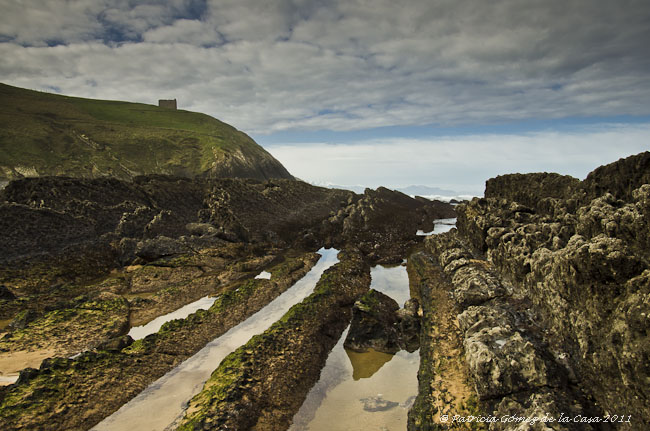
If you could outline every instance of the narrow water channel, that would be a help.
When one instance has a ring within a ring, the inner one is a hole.
[[[161,431],[174,429],[177,423],[182,417],[188,401],[201,390],[205,382],[224,357],[245,343],[254,335],[261,333],[277,320],[292,306],[300,302],[310,294],[324,271],[337,262],[338,249],[321,249],[317,252],[322,256],[318,262],[303,278],[257,313],[206,345],[203,349],[155,382],[124,406],[92,429],[99,431],[124,431],[128,430],[149,431]]]
[[[156,318],[144,325],[133,327],[130,330],[128,334],[135,340],[141,339],[151,334],[158,332],[164,323],[176,319],[183,319],[194,313],[200,309],[206,310],[210,308],[219,296],[206,296],[186,305],[176,310]]]
[[[0,374],[0,386],[2,386],[12,384],[17,380],[18,376],[18,375],[5,376],[5,375]],[[0,320],[0,334],[2,334],[2,330],[3,330],[11,323],[12,319],[3,319],[5,320]]]
[[[293,419],[292,431],[331,431],[406,430],[408,412],[417,394],[418,388],[417,375],[419,364],[419,351],[411,353],[401,351],[394,355],[372,351],[365,353],[358,353],[346,350],[343,345],[347,333],[347,329],[330,354],[321,374],[320,380],[311,390],[301,408]],[[404,266],[387,267],[377,266],[371,269],[372,280],[371,287],[393,298],[402,306],[409,297],[408,275]]]

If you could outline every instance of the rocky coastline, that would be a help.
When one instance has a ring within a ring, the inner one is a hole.
[[[645,152],[596,169],[585,180],[549,173],[503,175],[486,181],[485,196],[456,206],[411,197],[383,188],[358,193],[317,187],[292,179],[273,180],[186,178],[154,175],[129,180],[46,177],[12,181],[0,193],[0,241],[7,245],[0,255],[0,321],[0,367],[20,357],[24,368],[15,384],[0,387],[0,429],[87,430],[210,341],[276,298],[315,264],[320,246],[341,249],[340,263],[329,269],[311,294],[267,330],[227,356],[191,403],[180,429],[286,429],[346,326],[353,322],[346,344],[354,350],[372,349],[389,352],[420,349],[419,394],[409,414],[408,430],[480,429],[499,430],[637,430],[649,428],[650,327],[650,153]],[[370,290],[369,266],[380,264],[400,264],[406,259],[412,298],[402,310],[390,299]],[[131,328],[209,294],[219,296],[211,308],[165,324],[160,331],[135,342],[126,335]],[[572,422],[444,422],[454,417],[570,417]],[[416,236],[417,229],[429,231],[435,219],[457,217],[456,229],[440,235]],[[601,422],[574,422],[574,418],[601,418]],[[254,278],[263,270],[271,274],[270,280]]]
[[[2,241],[8,246],[0,256],[1,318],[11,322],[0,334],[0,364],[4,373],[26,367],[15,384],[0,387],[0,423],[3,429],[89,429],[204,345],[262,307],[306,273],[315,261],[313,251],[323,246],[353,247],[356,265],[401,261],[409,248],[422,241],[414,231],[430,226],[434,220],[454,214],[451,205],[414,199],[389,189],[367,190],[362,196],[349,191],[318,188],[296,180],[196,179],[153,175],[136,178],[132,181],[54,177],[31,178],[11,182],[1,192],[0,216]],[[159,332],[134,342],[125,334],[132,328],[208,294],[220,296],[210,309],[164,325]],[[343,325],[349,318],[353,302],[361,292],[355,287],[341,304],[327,302],[313,306]],[[323,325],[310,318],[303,325],[310,335],[320,333]],[[330,349],[322,337],[308,342],[320,346],[323,361]],[[262,270],[272,273],[271,280],[253,279]],[[320,369],[318,362],[308,361],[315,379]],[[343,295],[338,284],[330,288],[337,295]]]
[[[350,320],[351,306],[356,298],[368,290],[370,283],[370,269],[358,250],[351,249],[340,252],[340,262],[325,272],[310,296],[293,307],[264,333],[254,337],[247,343],[225,358],[206,383],[203,390],[190,401],[187,414],[177,430],[230,429],[243,429],[270,430],[287,429],[310,389],[317,381],[329,353],[336,343]]]

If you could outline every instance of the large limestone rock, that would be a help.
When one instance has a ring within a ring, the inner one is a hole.
[[[581,403],[583,410],[601,413],[627,412],[636,418],[633,425],[622,425],[622,429],[643,429],[650,426],[650,416],[646,407],[650,399],[650,369],[647,365],[650,354],[649,328],[650,242],[650,153],[645,152],[596,169],[582,182],[539,174],[507,177],[489,181],[486,197],[458,207],[458,234],[476,251],[482,254],[501,277],[513,285],[512,298],[523,303],[530,302],[529,310],[546,343],[545,352],[591,401]],[[487,353],[491,334],[502,336],[507,347],[511,334],[497,321],[490,321],[486,314],[484,328],[466,339],[466,349],[473,352],[469,358],[476,373],[478,393],[496,393],[498,385],[489,383],[497,368],[501,377],[510,372],[501,368],[499,356]],[[470,259],[457,251],[451,251],[440,259],[448,272],[456,266],[465,267]],[[540,380],[528,382],[537,386],[544,382],[544,371],[527,361]],[[526,364],[525,348],[508,354]],[[517,405],[532,410],[531,399]],[[502,411],[511,411],[513,404],[499,406]],[[450,256],[465,258],[450,262]]]

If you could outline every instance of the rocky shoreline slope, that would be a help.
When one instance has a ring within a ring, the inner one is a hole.
[[[0,387],[0,428],[89,429],[198,349],[263,306],[303,275],[314,263],[313,252],[323,246],[350,249],[357,265],[400,262],[422,238],[415,235],[416,229],[429,229],[434,219],[454,216],[453,208],[447,204],[415,199],[387,189],[367,190],[362,196],[349,191],[318,188],[296,180],[193,179],[155,175],[136,178],[131,182],[114,179],[83,179],[50,177],[16,180],[0,192],[0,241],[7,246],[0,255],[0,319],[10,324],[0,329],[0,373],[24,369],[15,385]],[[134,342],[126,335],[130,328],[207,295],[220,295],[211,308],[165,324],[158,333]],[[367,281],[347,294],[337,281],[328,295],[342,295],[343,300],[319,302],[313,307],[343,325],[349,318],[353,301],[362,291]],[[320,333],[321,324],[312,317],[299,324],[309,334]],[[325,360],[330,336],[306,340],[307,345],[319,345]],[[306,361],[314,380],[319,372],[318,362]],[[262,269],[272,274],[270,280],[253,279]]]
[[[219,365],[201,393],[191,401],[182,429],[285,429],[318,375],[328,353],[354,314],[374,326],[420,328],[419,396],[409,414],[408,430],[473,429],[508,430],[640,430],[649,428],[650,327],[650,153],[646,152],[596,169],[584,180],[548,173],[504,175],[487,181],[485,196],[456,206],[414,198],[383,188],[358,193],[316,187],[294,180],[194,179],[164,176],[140,176],[129,182],[112,179],[35,178],[13,181],[0,194],[0,241],[7,245],[0,255],[0,373],[10,360],[24,365],[17,383],[0,388],[0,428],[9,430],[29,428],[87,430],[205,344],[269,302],[310,269],[320,246],[341,249],[341,263],[327,271],[313,293],[262,334],[253,338]],[[399,264],[406,258],[412,297],[408,314],[369,290],[368,267],[377,264]],[[220,296],[211,308],[165,324],[159,332],[136,342],[126,335],[129,328],[209,294]],[[394,350],[401,342],[393,330],[381,330],[394,338],[374,339],[379,330],[361,330],[349,342]],[[457,230],[423,239],[415,234],[417,229],[430,231],[433,219],[457,217]],[[493,423],[451,422],[454,416],[497,418]],[[262,269],[272,274],[270,281],[254,278]],[[533,424],[522,420],[537,417],[555,420]],[[522,419],[502,422],[503,416]]]
[[[650,153],[646,152],[596,169],[583,181],[555,174],[506,175],[487,181],[485,197],[457,206],[457,231],[428,238],[423,249],[413,262],[411,271],[422,274],[418,288],[424,300],[435,295],[440,286],[447,286],[453,305],[449,314],[455,318],[467,368],[464,384],[473,387],[480,401],[475,413],[487,416],[552,417],[557,421],[538,424],[496,422],[488,425],[490,430],[538,429],[551,430],[594,429],[647,429],[650,425],[649,396],[650,360],[650,273],[648,247],[650,220]],[[432,361],[422,360],[420,398],[411,412],[409,429],[463,429],[467,424],[445,424],[439,421],[440,409],[431,408],[439,394],[449,393],[450,382],[435,382],[436,368]],[[422,345],[440,345],[439,340],[424,330]],[[424,322],[434,320],[435,307],[424,307]],[[584,423],[585,418],[600,418],[600,423]],[[570,424],[557,422],[561,416],[571,418]],[[445,411],[449,415],[464,413]]]

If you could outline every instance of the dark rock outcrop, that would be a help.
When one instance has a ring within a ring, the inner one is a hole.
[[[348,243],[354,244],[373,262],[385,264],[391,264],[400,263],[406,255],[408,249],[417,243],[419,239],[415,237],[415,229],[424,227],[428,228],[432,225],[434,219],[454,217],[455,213],[451,205],[438,202],[412,198],[402,193],[381,187],[376,190],[366,189],[363,196],[359,199],[351,201],[328,219],[328,230],[330,241],[336,245]]]
[[[400,350],[415,351],[419,346],[419,338],[420,324],[418,314],[418,303],[416,299],[410,299],[405,305],[404,309],[400,309],[396,301],[381,292],[371,289],[354,303],[352,319],[348,333],[344,343],[344,348],[359,352],[364,352],[370,349],[380,352],[394,354]]]
[[[509,201],[514,201],[531,208],[536,207],[539,201],[546,198],[569,199],[575,194],[581,182],[574,177],[552,173],[534,173],[532,174],[513,174],[503,175],[487,180],[484,194],[485,198],[490,198],[505,199]]]
[[[351,325],[344,343],[345,348],[359,352],[364,352],[371,348],[377,351],[394,354],[400,350],[399,342],[400,338],[397,313],[399,306],[396,301],[381,292],[372,289],[354,303]]]
[[[60,177],[47,177],[27,179],[10,182],[0,195],[4,203],[0,204],[2,227],[2,240],[7,246],[0,255],[0,263],[36,255],[57,254],[67,247],[85,243],[94,245],[98,248],[105,248],[108,243],[124,237],[150,238],[162,235],[177,237],[188,233],[184,225],[191,221],[198,221],[198,213],[203,207],[204,184],[181,178],[153,176],[136,178],[134,182],[130,183],[114,179],[79,179]]]
[[[582,183],[582,186],[590,200],[608,193],[612,194],[615,198],[627,201],[633,199],[633,191],[645,184],[650,184],[650,152],[646,151],[637,155],[631,156],[597,168],[589,174]]]
[[[12,293],[10,289],[3,285],[0,285],[0,300],[11,300],[16,299],[15,295]]]
[[[415,298],[411,298],[405,302],[404,307],[397,312],[398,322],[400,334],[400,348],[409,352],[415,352],[420,346],[420,333],[421,327],[420,308],[419,301]]]
[[[322,225],[330,213],[358,199],[357,195],[348,191],[316,187],[300,181],[276,180],[265,182],[251,180],[219,179],[211,182],[203,201],[204,208],[200,213],[200,220],[205,223],[209,223],[219,230],[217,235],[232,241],[266,241],[277,244],[286,244],[306,242],[311,247],[316,246],[321,233]]]
[[[328,243],[342,247],[347,243],[358,244],[364,253],[377,260],[401,260],[407,247],[417,240],[413,232],[421,224],[449,215],[452,206],[436,202],[423,202],[387,189],[367,190],[363,197],[348,191],[316,187],[299,181],[287,180],[262,181],[237,179],[191,180],[184,178],[153,175],[137,177],[131,183],[111,178],[81,179],[58,177],[43,177],[12,181],[0,194],[0,239],[5,246],[0,254],[0,264],[32,259],[36,256],[46,260],[59,255],[81,255],[76,251],[89,247],[104,255],[113,254],[107,263],[114,266],[127,263],[137,255],[135,244],[140,241],[154,240],[163,236],[175,241],[185,236],[200,235],[204,243],[223,241],[268,242],[278,245],[296,245],[311,249]],[[175,248],[187,247],[186,241]],[[145,259],[153,258],[144,250]],[[168,240],[167,248],[174,248]]]

